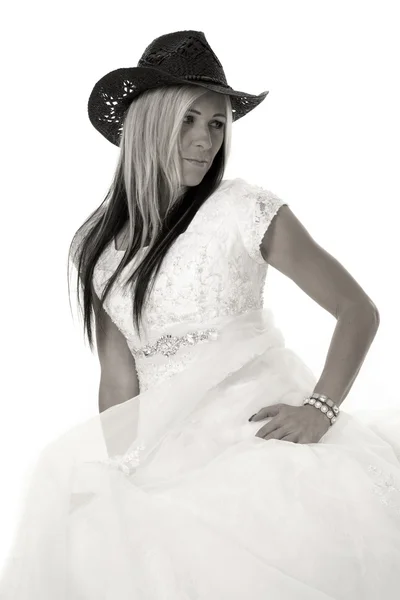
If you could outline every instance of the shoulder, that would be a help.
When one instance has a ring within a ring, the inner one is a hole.
[[[288,207],[288,202],[266,187],[249,182],[241,178],[235,178],[229,188],[229,196],[231,204],[239,220],[246,222],[253,227],[259,223],[260,229],[264,225],[269,225],[269,224],[282,206]]]
[[[242,178],[237,178],[230,181],[226,196],[228,200],[228,209],[235,223],[245,248],[250,257],[256,261],[260,265],[264,264],[265,260],[261,251],[260,243],[279,209],[288,203],[268,188],[249,182]]]
[[[265,210],[277,206],[288,204],[269,188],[248,181],[242,178],[236,178],[232,180],[229,180],[229,184],[227,188],[228,194],[236,206],[245,208]]]
[[[319,260],[323,251],[313,238],[311,234],[306,227],[288,206],[283,206],[271,223],[268,229],[265,233],[261,242],[260,249],[262,255],[265,260],[280,271],[285,273],[290,272],[298,268],[300,262],[304,263],[306,256],[311,258],[314,262]]]

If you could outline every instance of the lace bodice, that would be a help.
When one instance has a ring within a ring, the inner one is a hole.
[[[265,232],[279,208],[286,203],[269,191],[238,178],[231,180],[223,180],[218,188],[199,209],[186,231],[178,237],[164,259],[143,312],[143,329],[139,338],[133,322],[133,303],[129,289],[122,286],[121,282],[131,274],[135,259],[125,267],[117,284],[112,289],[104,304],[105,309],[124,336],[135,360],[141,392],[186,367],[191,358],[191,347],[186,338],[175,354],[166,355],[154,350],[154,344],[165,334],[179,332],[180,336],[212,327],[213,321],[263,307],[263,293],[268,264],[263,259],[259,247]],[[106,248],[96,266],[93,283],[96,293],[100,297],[106,283],[123,256],[123,251],[117,251],[113,243]],[[151,348],[145,357],[141,351],[144,347]]]

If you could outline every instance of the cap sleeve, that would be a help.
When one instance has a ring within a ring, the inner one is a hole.
[[[244,247],[251,258],[259,264],[265,264],[265,261],[260,251],[260,244],[273,218],[281,206],[289,204],[270,191],[259,186],[251,184],[240,178],[235,180],[235,184],[231,189],[229,196],[233,212]]]

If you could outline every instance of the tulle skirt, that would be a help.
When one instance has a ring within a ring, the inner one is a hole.
[[[300,406],[316,384],[314,375],[296,354],[287,347],[270,311],[262,308],[222,322],[218,339],[198,343],[191,348],[192,360],[181,371],[73,429],[43,449],[27,486],[15,539],[0,580],[0,598],[6,600],[290,600],[397,600],[400,595],[400,410],[373,411],[350,415],[343,404],[337,421],[317,443],[301,444],[280,440],[265,440],[254,435],[269,419],[249,423],[248,418],[262,407],[279,403]]]

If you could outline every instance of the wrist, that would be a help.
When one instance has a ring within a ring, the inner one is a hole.
[[[319,394],[313,394],[304,399],[303,405],[309,405],[323,413],[324,416],[329,419],[330,425],[333,425],[336,421],[340,410],[338,406],[327,396]]]

